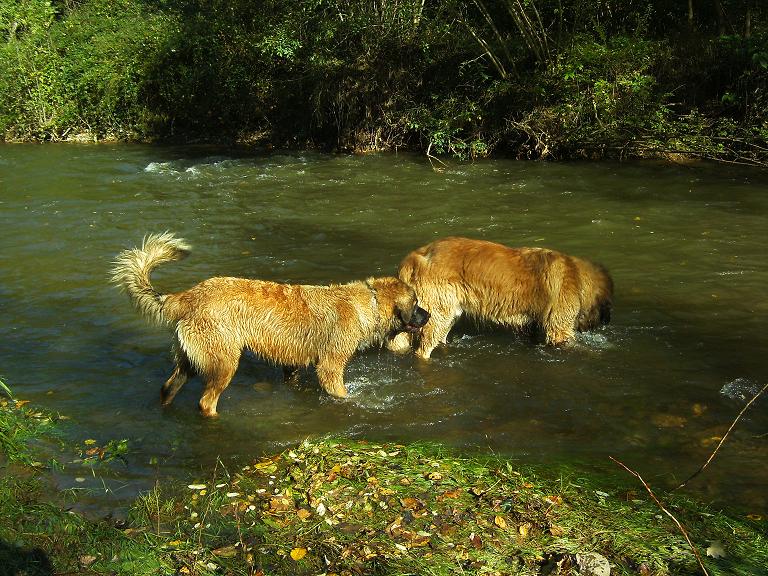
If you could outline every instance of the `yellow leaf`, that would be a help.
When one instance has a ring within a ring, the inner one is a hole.
[[[305,520],[311,516],[311,512],[303,508],[297,511],[297,515],[301,520]]]
[[[505,529],[507,528],[507,524],[504,518],[498,515],[494,517],[494,524],[500,528]]]
[[[212,550],[212,554],[219,557],[225,558],[229,558],[233,557],[237,555],[237,549],[234,545],[229,545]]]
[[[86,439],[83,444],[90,445],[96,444],[96,440],[94,439]]]
[[[531,524],[527,523],[523,523],[525,524],[520,525],[518,529],[519,534],[522,538],[526,538],[529,534],[531,528]]]
[[[290,554],[291,558],[295,561],[298,561],[302,559],[306,556],[307,552],[308,551],[304,548],[295,548],[291,550]]]
[[[551,535],[556,537],[563,536],[565,533],[565,529],[561,527],[556,525],[553,525],[549,527],[549,531]]]

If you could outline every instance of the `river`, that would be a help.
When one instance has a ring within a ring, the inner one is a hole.
[[[469,453],[491,452],[538,464],[574,463],[593,470],[619,471],[609,455],[637,470],[653,486],[670,488],[702,465],[744,404],[765,384],[768,373],[768,266],[768,176],[765,172],[704,164],[684,166],[656,163],[551,163],[493,160],[432,166],[425,158],[411,155],[354,156],[189,147],[53,144],[49,145],[0,145],[0,374],[17,396],[68,417],[65,432],[74,443],[128,439],[129,452],[99,479],[70,464],[59,474],[62,488],[89,488],[95,506],[111,507],[152,486],[157,477],[203,478],[217,460],[231,467],[305,439],[329,434],[392,441],[435,440]],[[214,275],[245,276],[284,282],[323,284],[393,274],[405,253],[443,235],[463,235],[518,246],[545,246],[600,262],[610,270],[616,286],[613,320],[607,327],[579,336],[576,347],[554,350],[516,334],[462,323],[429,364],[376,349],[357,354],[346,370],[349,399],[335,400],[320,392],[313,371],[304,372],[300,386],[283,385],[280,369],[246,355],[219,404],[220,418],[208,421],[197,414],[200,380],[190,381],[169,409],[159,407],[159,388],[171,371],[169,332],[146,324],[108,280],[110,263],[120,250],[139,244],[145,233],[175,231],[194,247],[189,259],[161,267],[152,277],[161,291],[176,291]],[[757,514],[768,514],[768,398],[761,398],[743,417],[708,468],[686,489],[703,500]]]

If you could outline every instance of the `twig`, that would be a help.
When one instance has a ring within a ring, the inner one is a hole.
[[[710,576],[704,565],[701,557],[696,547],[695,547],[682,524],[678,521],[674,515],[666,509],[653,492],[650,487],[640,475],[639,473],[631,469],[621,462],[609,455],[609,458],[628,472],[640,480],[651,497],[661,510],[672,519],[686,540],[694,554],[705,576]]]
[[[449,166],[444,162],[431,154],[432,143],[431,141],[426,151],[426,155],[429,160],[433,170],[437,172],[441,172]],[[433,160],[439,162],[445,168],[435,167]]]
[[[754,401],[768,388],[768,384],[767,384],[748,401],[733,421],[727,431],[723,436],[713,452],[702,466],[687,479],[673,490],[677,490],[687,485],[687,483],[700,474],[709,464],[713,459],[738,421]]]

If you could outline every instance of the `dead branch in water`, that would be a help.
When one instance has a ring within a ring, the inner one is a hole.
[[[704,565],[701,557],[697,549],[692,542],[687,532],[684,527],[671,512],[668,511],[656,496],[650,487],[640,475],[639,473],[631,469],[621,462],[609,455],[610,459],[634,476],[639,479],[651,497],[660,509],[668,516],[672,519],[686,540],[689,546],[693,552],[705,576],[710,576]]]
[[[765,390],[768,389],[768,384],[767,384],[748,401],[733,421],[728,429],[714,450],[706,461],[701,467],[673,490],[677,490],[687,485],[687,483],[700,474],[709,464],[714,458],[717,453],[738,421],[746,411]]]
[[[430,162],[433,171],[440,172],[445,171],[443,170],[449,166],[444,162],[435,156],[431,154],[432,143],[431,141],[426,151],[426,155]],[[443,167],[436,167],[434,161],[441,163]]]

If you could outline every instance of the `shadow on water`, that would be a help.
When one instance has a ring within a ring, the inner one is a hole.
[[[53,576],[55,572],[51,563],[48,557],[44,551],[38,548],[27,548],[14,545],[0,540],[0,576]]]

